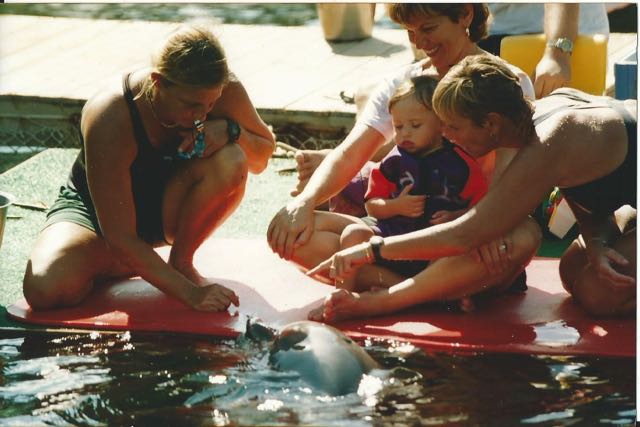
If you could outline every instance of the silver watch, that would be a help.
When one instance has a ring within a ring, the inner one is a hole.
[[[567,38],[558,38],[550,40],[546,43],[547,47],[554,47],[562,51],[562,52],[572,54],[574,46],[572,41]]]

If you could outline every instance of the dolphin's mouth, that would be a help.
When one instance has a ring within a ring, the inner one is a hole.
[[[295,329],[291,329],[284,332],[274,340],[269,353],[269,362],[275,369],[279,369],[279,364],[274,356],[279,352],[286,351],[302,351],[306,349],[306,346],[299,344],[307,338],[307,333],[303,331]]]

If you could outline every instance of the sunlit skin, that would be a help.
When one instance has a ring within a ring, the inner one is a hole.
[[[397,146],[414,155],[422,156],[438,148],[442,145],[442,138],[440,130],[440,121],[434,113],[414,98],[414,95],[410,95],[394,104],[390,111],[396,135],[395,140]]]
[[[177,124],[180,129],[191,129],[195,120],[204,120],[222,94],[224,86],[220,85],[209,87],[201,87],[171,84],[155,73],[153,73],[152,78],[156,87],[161,86],[161,90],[157,90],[153,100],[155,111],[161,121],[168,124]]]
[[[460,18],[459,22],[454,22],[446,16],[439,15],[415,17],[405,24],[409,39],[417,48],[424,51],[440,75],[444,74],[451,66],[457,63],[474,49],[479,49],[469,39],[465,32],[474,17],[470,4],[467,8],[468,14]]]

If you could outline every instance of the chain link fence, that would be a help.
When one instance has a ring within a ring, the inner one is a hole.
[[[0,98],[0,155],[37,153],[47,148],[81,148],[81,136],[79,126],[82,100],[60,100],[9,96]],[[289,123],[278,119],[272,128],[278,142],[277,156],[288,155],[297,149],[316,150],[333,148],[343,140],[349,130],[344,127],[314,126],[298,123]]]

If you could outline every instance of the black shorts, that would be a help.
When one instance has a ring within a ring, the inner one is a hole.
[[[47,213],[43,229],[55,223],[62,222],[68,222],[76,224],[95,232],[98,236],[102,236],[96,212],[92,203],[85,201],[79,193],[73,188],[65,185],[60,187],[59,193],[57,198]],[[155,212],[159,219],[151,221],[138,221],[138,236],[148,243],[154,245],[167,243],[164,234],[162,227],[161,212]]]

